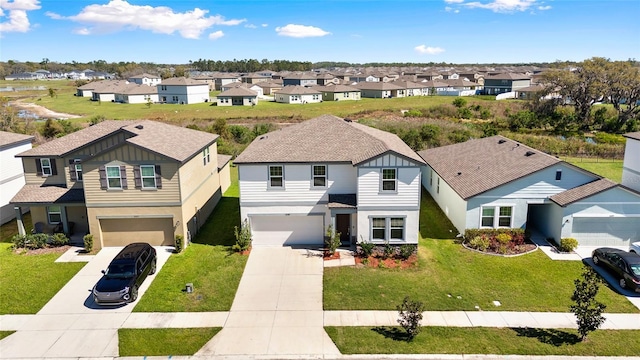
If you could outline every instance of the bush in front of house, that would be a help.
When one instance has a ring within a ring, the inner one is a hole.
[[[409,244],[405,244],[400,246],[398,254],[399,255],[401,259],[406,260],[410,257],[417,252],[417,245]]]
[[[63,233],[55,233],[51,238],[51,245],[56,247],[68,245],[69,243],[69,238]]]
[[[250,227],[246,218],[242,223],[240,229],[236,226],[234,228],[234,234],[236,239],[236,243],[232,247],[233,250],[237,252],[247,251],[250,248],[252,240],[252,235]]]
[[[175,238],[175,252],[177,253],[181,253],[183,249],[184,241],[184,236],[182,235],[176,235]]]
[[[559,246],[559,250],[562,252],[568,252],[566,253],[572,252],[576,249],[578,245],[578,241],[574,238],[561,238]]]
[[[93,240],[93,235],[89,234],[86,234],[83,238],[84,248],[85,252],[86,252],[90,253],[93,249],[94,239]]]
[[[525,243],[525,233],[523,229],[517,228],[501,228],[497,229],[466,229],[463,242],[466,246],[479,251],[500,254],[516,253],[520,251]]]

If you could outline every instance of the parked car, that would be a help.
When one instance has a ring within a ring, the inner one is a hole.
[[[637,254],[640,255],[640,241],[636,242],[631,243],[629,251]]]
[[[592,258],[595,265],[600,265],[605,267],[616,274],[619,278],[619,285],[623,288],[628,288],[640,293],[640,255],[622,250],[604,247],[602,248],[595,249],[592,254]]]
[[[97,282],[92,291],[95,303],[102,305],[116,305],[133,302],[137,299],[139,287],[144,281],[148,275],[154,274],[156,270],[157,258],[156,250],[149,243],[133,243],[128,245],[116,255],[109,265],[107,269],[102,271],[103,275],[101,279]]]

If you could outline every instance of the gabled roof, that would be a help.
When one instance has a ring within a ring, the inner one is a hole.
[[[580,200],[587,198],[617,186],[618,184],[606,178],[601,178],[586,184],[567,190],[552,196],[549,199],[561,206],[564,207]]]
[[[624,134],[624,137],[637,140],[640,140],[640,132],[631,132],[633,133],[628,133]]]
[[[502,136],[498,135],[486,138],[470,140],[462,143],[420,151],[419,154],[436,173],[445,181],[464,199],[469,198],[526,176],[561,162],[559,159]]]
[[[176,78],[170,78],[162,80],[163,81],[159,84],[162,85],[174,85],[189,86],[204,85],[208,86],[209,85],[205,82],[183,77],[178,77]]]
[[[361,90],[347,85],[341,85],[337,84],[339,85],[327,85],[323,86],[317,85],[319,86],[314,86],[313,88],[319,91],[332,92],[332,93],[343,92],[361,92]]]
[[[85,203],[84,190],[81,188],[74,188],[70,189],[65,187],[57,186],[49,186],[34,184],[25,184],[11,200],[10,203],[33,204],[47,204],[56,203],[60,204],[65,203]]]
[[[502,73],[495,75],[491,76],[487,76],[486,75],[485,80],[526,80],[531,78],[529,75],[517,73]]]
[[[29,143],[33,140],[34,136],[14,133],[2,131],[0,131],[0,149],[8,147],[15,144],[16,145],[25,143]]]
[[[404,88],[390,83],[388,82],[359,82],[354,85],[354,87],[355,87],[362,90],[399,90]]]
[[[356,165],[387,153],[395,153],[417,164],[424,164],[423,160],[407,145],[396,135],[353,122],[347,121],[332,115],[322,115],[322,116],[263,135],[255,139],[236,159],[234,164],[267,163],[300,163],[323,162],[346,162]]]
[[[442,81],[450,86],[457,87],[468,87],[479,86],[479,84],[463,79],[457,78],[459,79],[450,79],[440,80]]]
[[[158,91],[157,87],[144,84],[139,85],[137,84],[128,84],[130,85],[123,89],[118,92],[122,94],[133,95],[139,95],[156,94],[159,92]]]
[[[288,85],[279,90],[274,93],[277,94],[299,95],[307,94],[320,94],[320,92],[311,88],[306,87],[298,85]]]
[[[122,144],[128,143],[177,161],[184,162],[199,152],[205,147],[215,142],[218,135],[148,120],[134,121],[118,121],[112,120],[102,122],[46,143],[17,155],[21,157],[54,156],[63,156],[112,134],[121,131],[127,132],[129,136]]]
[[[222,92],[217,95],[217,97],[228,97],[232,96],[253,97],[257,97],[257,93],[256,92],[252,90],[242,86],[237,86],[239,87],[233,87],[230,89]]]
[[[399,86],[402,88],[407,89],[420,89],[424,87],[422,84],[420,84],[410,81],[395,80],[395,81],[390,82],[391,84]]]
[[[313,80],[317,79],[317,75],[314,73],[294,73],[292,74],[288,74],[287,76],[283,76],[284,80],[288,79],[305,80]]]
[[[145,78],[154,79],[160,79],[160,76],[148,74],[149,73],[141,73],[143,74],[135,75],[128,78],[133,79],[141,79]]]

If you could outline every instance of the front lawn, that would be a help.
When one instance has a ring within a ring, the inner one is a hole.
[[[0,226],[0,242],[11,242],[13,236],[18,234],[17,220],[14,219]],[[25,229],[28,233],[33,228],[30,211],[23,215],[23,221]]]
[[[521,256],[508,258],[481,254],[467,250],[450,238],[456,235],[449,222],[429,195],[423,190],[420,226],[419,262],[415,268],[406,270],[346,267],[326,268],[324,274],[324,309],[329,310],[395,310],[406,295],[423,302],[428,310],[475,310],[477,305],[483,310],[568,312],[574,287],[573,281],[581,275],[582,263],[575,261],[552,261],[540,251]],[[625,297],[616,293],[603,284],[597,299],[607,305],[606,312],[639,312]],[[503,305],[495,307],[492,303],[495,299]]]
[[[511,355],[554,355],[577,356],[637,356],[640,352],[640,342],[632,340],[640,338],[640,330],[598,330],[590,334],[586,342],[580,342],[577,331],[570,329],[494,328],[424,327],[419,335],[411,342],[403,341],[404,330],[394,327],[325,327],[326,331],[343,354],[488,354]]]
[[[237,182],[237,168],[233,167],[231,172],[232,184],[220,201],[207,221],[200,230],[193,243],[180,254],[173,254],[157,275],[150,287],[134,308],[134,312],[193,312],[226,311],[230,309],[248,257],[232,252],[230,248],[235,242],[234,227],[239,225],[239,204]],[[193,293],[188,294],[184,291],[186,283],[193,283]]]
[[[0,243],[0,269],[2,276],[0,283],[0,314],[35,314],[83,267],[86,263],[58,263],[54,262],[62,253],[53,253],[34,255],[14,253],[9,243]]]
[[[118,329],[119,347],[119,356],[169,356],[169,358],[174,355],[192,355],[205,345],[209,340],[219,332],[222,328],[186,328],[174,329]]]

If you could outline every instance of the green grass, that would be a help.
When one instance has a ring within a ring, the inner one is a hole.
[[[488,354],[511,355],[555,355],[578,356],[637,356],[640,352],[640,341],[633,341],[640,337],[640,330],[598,330],[588,335],[588,340],[580,343],[578,333],[572,329],[492,328],[424,327],[419,335],[411,342],[404,341],[404,330],[394,327],[325,327],[326,331],[343,354]]]
[[[565,157],[562,157],[563,160],[582,168],[619,183],[622,181],[623,160],[618,160],[595,158]]]
[[[220,328],[185,328],[175,329],[171,328],[167,329],[118,329],[119,345],[119,356],[163,356],[186,355],[193,355],[222,329]]]
[[[0,339],[2,339],[14,333],[16,331],[0,331]]]
[[[230,247],[235,241],[233,227],[239,225],[239,209],[237,175],[237,168],[231,167],[232,184],[218,204],[205,224],[200,230],[193,243],[180,254],[173,254],[158,274],[149,288],[133,310],[137,312],[189,312],[226,311],[230,309],[248,257],[230,251]],[[190,294],[183,292],[186,283],[193,283],[194,291]]]
[[[13,236],[18,234],[17,222],[18,221],[14,219],[0,226],[0,242],[11,242]],[[30,212],[23,215],[23,220],[24,226],[27,232],[33,228]]]
[[[2,277],[0,284],[0,314],[36,314],[86,263],[57,263],[53,262],[61,255],[57,253],[53,253],[37,255],[17,254],[13,252],[10,244],[0,242],[0,266]]]
[[[453,228],[429,195],[423,190],[421,210],[419,256],[418,266],[412,269],[383,269],[350,267],[326,268],[324,274],[324,308],[328,310],[395,310],[406,295],[423,302],[428,310],[474,310],[477,305],[483,310],[568,312],[574,287],[573,281],[581,275],[582,263],[575,261],[552,261],[540,251],[517,257],[504,257],[484,255],[469,251],[450,239],[457,231],[449,232],[449,228]],[[638,313],[638,309],[625,298],[603,284],[597,299],[607,305],[606,312]],[[497,308],[491,303],[496,299],[503,305]]]

